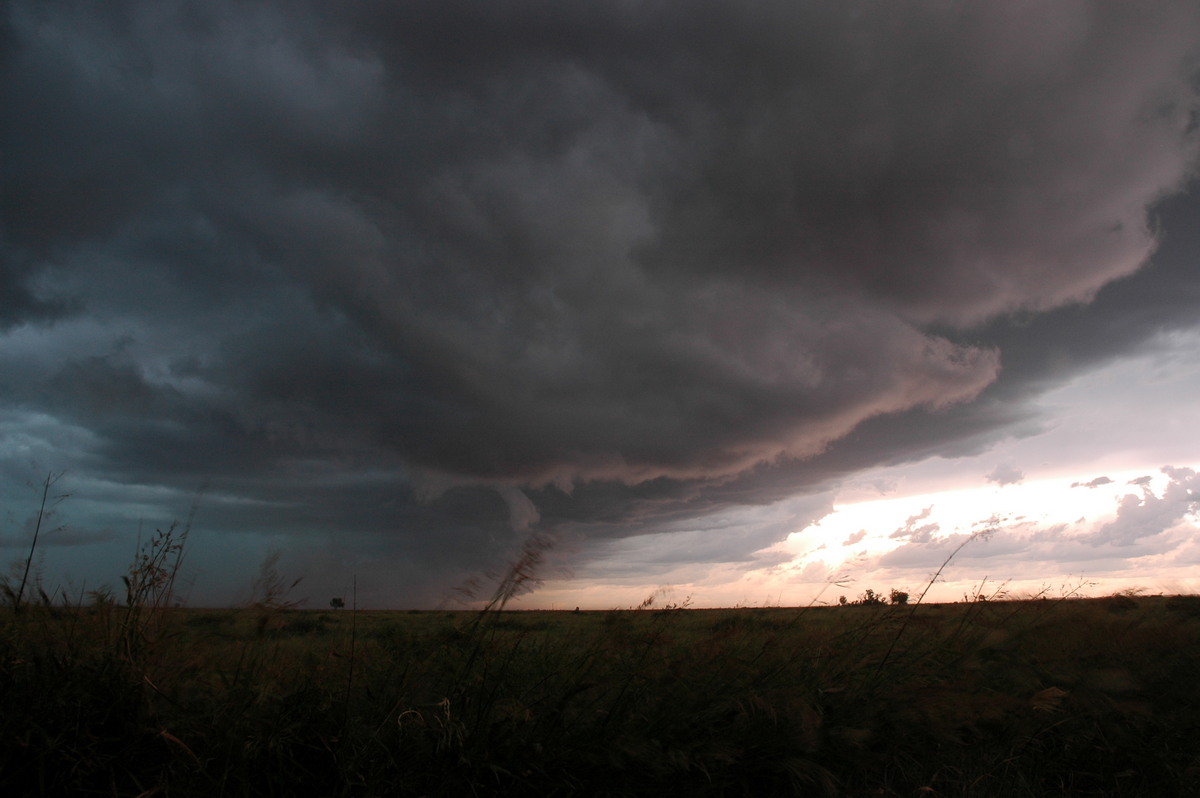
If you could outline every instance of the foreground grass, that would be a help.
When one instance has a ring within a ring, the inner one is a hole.
[[[35,606],[0,614],[0,778],[9,795],[459,796],[484,795],[1172,796],[1200,794],[1200,597],[1114,599],[806,609],[625,611],[601,613],[495,612],[481,613],[310,612],[267,607],[234,611],[118,607],[66,608]]]

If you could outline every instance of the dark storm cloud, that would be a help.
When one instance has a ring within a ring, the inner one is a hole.
[[[33,271],[29,266],[19,263],[15,256],[0,262],[0,306],[0,333],[20,324],[40,321],[47,322],[64,315],[70,310],[69,304],[58,298],[40,296],[30,289],[27,283]]]
[[[329,532],[389,535],[416,553],[480,537],[473,530],[572,526],[597,536],[667,528],[687,517],[741,503],[763,503],[876,463],[985,447],[994,431],[1023,417],[1017,404],[1048,380],[1048,353],[1072,323],[1097,329],[1074,364],[1137,340],[1195,308],[1146,311],[1160,284],[1110,299],[1102,322],[1073,306],[1141,267],[1158,243],[1147,210],[1183,185],[1195,163],[1197,11],[1183,4],[952,7],[926,2],[815,7],[791,3],[460,6],[442,3],[12,3],[5,5],[0,62],[0,332],[4,422],[77,429],[71,465],[118,482],[191,488],[205,480],[224,495],[260,500]],[[1194,268],[1168,258],[1167,283],[1197,286]],[[392,491],[384,514],[346,485],[370,482],[370,503]],[[231,504],[220,523],[239,524]]]

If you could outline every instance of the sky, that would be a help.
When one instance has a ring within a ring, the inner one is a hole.
[[[45,588],[77,595],[115,585],[155,529],[189,529],[179,596],[194,606],[247,603],[263,564],[273,563],[311,607],[354,592],[359,606],[410,608],[470,605],[527,545],[541,552],[540,582],[512,606],[614,608],[654,601],[707,606],[803,604],[896,589],[949,601],[969,595],[1200,591],[1200,182],[1200,6],[1190,3],[1019,2],[510,2],[54,2],[10,0],[0,6],[0,558],[19,570],[28,555],[46,475],[58,476],[34,564]]]

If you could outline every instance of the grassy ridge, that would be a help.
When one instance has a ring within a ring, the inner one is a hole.
[[[650,610],[596,613],[502,612],[470,613],[314,612],[264,605],[237,611],[171,609],[164,606],[27,607],[0,615],[0,779],[12,795],[780,795],[1163,796],[1200,794],[1200,597],[1109,599],[754,610]]]

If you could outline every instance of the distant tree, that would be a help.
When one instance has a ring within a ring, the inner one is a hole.
[[[844,606],[848,605],[848,598],[844,595],[840,595],[838,601],[839,605]]]
[[[345,606],[343,598],[339,597],[333,597],[330,601],[330,607],[334,609],[341,609]]]
[[[877,606],[886,603],[880,595],[876,594],[873,590],[868,588],[856,603],[866,606]]]
[[[895,589],[890,590],[890,603],[894,605],[905,605],[908,603],[909,593]]]

